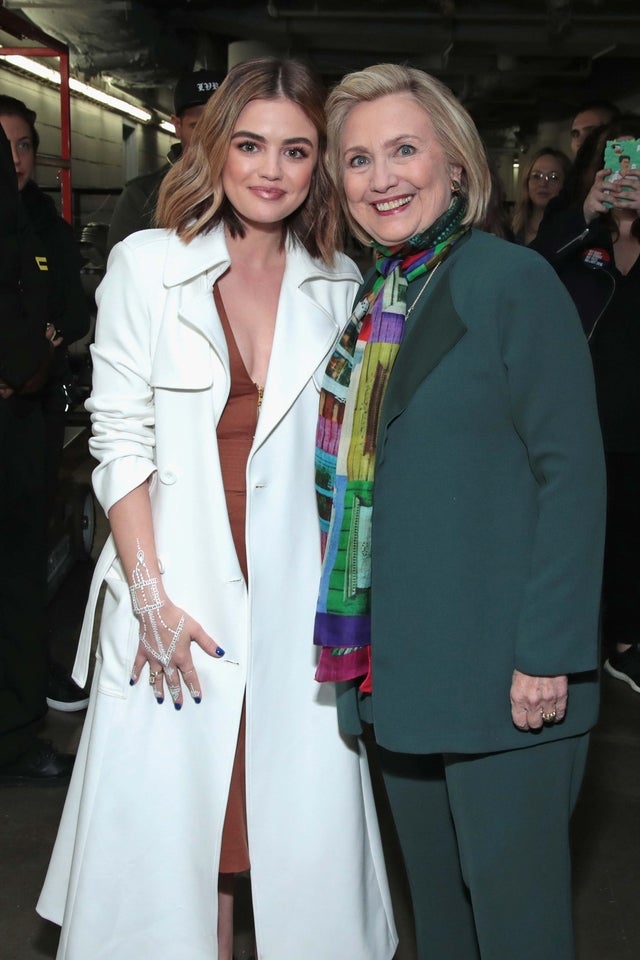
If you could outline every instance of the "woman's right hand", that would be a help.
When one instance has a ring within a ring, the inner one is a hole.
[[[597,173],[593,184],[583,204],[583,212],[585,221],[588,225],[598,216],[609,211],[610,206],[605,205],[605,201],[611,204],[611,197],[612,191],[615,191],[616,184],[606,183],[604,178],[612,172],[610,169],[604,168]]]
[[[166,599],[161,608],[149,614],[144,612],[138,615],[140,626],[140,641],[131,676],[131,685],[138,681],[145,665],[149,666],[149,682],[158,703],[163,703],[165,694],[165,681],[176,710],[181,709],[183,702],[183,684],[185,684],[195,702],[199,704],[203,696],[201,683],[192,659],[191,644],[195,642],[211,657],[220,658],[224,656],[224,650],[211,638],[197,621]]]

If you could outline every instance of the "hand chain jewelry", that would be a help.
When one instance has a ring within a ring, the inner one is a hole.
[[[201,691],[197,689],[192,680],[187,681],[191,696],[195,699],[201,698]],[[187,677],[196,671],[192,668],[182,674],[184,680],[187,680]]]
[[[146,564],[144,552],[137,540],[137,562],[132,574],[130,590],[134,612],[142,624],[141,642],[147,651],[167,669],[184,626],[184,614],[180,620],[175,630],[166,624],[162,618],[160,611],[165,604],[159,594],[157,577],[152,577]],[[159,625],[173,637],[167,650],[165,651],[160,632]],[[154,649],[148,635],[149,631],[156,645]],[[169,689],[174,699],[173,688],[169,684]]]

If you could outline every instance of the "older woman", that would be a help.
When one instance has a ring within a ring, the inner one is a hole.
[[[328,99],[329,161],[354,233],[377,251],[376,264],[362,287],[356,308],[324,376],[318,436],[317,484],[324,545],[324,563],[315,639],[323,647],[317,679],[343,681],[338,702],[343,731],[361,732],[363,721],[371,721],[412,890],[420,960],[572,958],[568,821],[582,779],[589,731],[597,716],[597,627],[604,520],[604,469],[590,360],[575,308],[547,264],[533,252],[472,229],[484,216],[490,182],[481,142],[469,115],[443,85],[418,70],[380,64],[346,77]]]
[[[518,195],[512,219],[512,227],[516,240],[529,246],[535,238],[549,201],[558,196],[564,185],[571,166],[569,158],[561,151],[551,147],[542,147],[533,157],[526,172],[519,185]]]
[[[318,399],[317,376],[346,320],[359,276],[353,263],[335,251],[338,206],[325,167],[324,91],[302,63],[265,59],[236,65],[206,105],[187,154],[163,180],[158,217],[166,229],[135,233],[114,248],[100,293],[91,409],[96,491],[109,516],[113,536],[97,564],[77,668],[86,672],[94,606],[102,579],[106,586],[92,703],[39,911],[63,926],[57,960],[154,960],[171,956],[188,960],[231,960],[234,878],[249,869],[258,956],[275,960],[391,960],[396,943],[365,756],[338,731],[330,690],[318,692],[311,638],[320,569],[320,548],[313,487],[314,442]]]

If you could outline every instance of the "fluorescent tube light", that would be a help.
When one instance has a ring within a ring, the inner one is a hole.
[[[69,84],[71,90],[97,102],[112,108],[142,122],[147,122],[152,119],[152,114],[127,102],[81,82],[70,77]],[[61,78],[59,72],[37,61],[18,55],[4,55],[6,61],[33,75],[49,81],[57,85],[61,84]],[[173,125],[170,130],[173,132]]]

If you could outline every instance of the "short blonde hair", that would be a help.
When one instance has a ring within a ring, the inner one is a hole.
[[[490,195],[491,185],[484,147],[471,116],[445,85],[435,78],[416,68],[386,63],[374,65],[347,75],[330,93],[327,103],[328,166],[330,175],[338,191],[349,227],[357,238],[368,244],[372,240],[354,220],[347,207],[343,183],[342,135],[349,112],[359,103],[370,102],[389,95],[408,94],[426,111],[449,164],[462,167],[461,192],[466,199],[467,209],[462,223],[466,226],[481,223],[484,219]]]
[[[285,99],[299,106],[316,130],[318,137],[318,161],[313,172],[309,194],[301,206],[283,223],[283,238],[287,234],[304,246],[312,256],[331,262],[342,234],[342,223],[337,196],[326,167],[326,123],[324,109],[324,89],[308,67],[299,61],[262,58],[237,64],[209,99],[198,122],[188,149],[164,178],[160,190],[155,221],[160,226],[175,230],[185,242],[223,222],[234,236],[244,236],[244,227],[222,190],[222,174],[238,117],[250,101]]]

